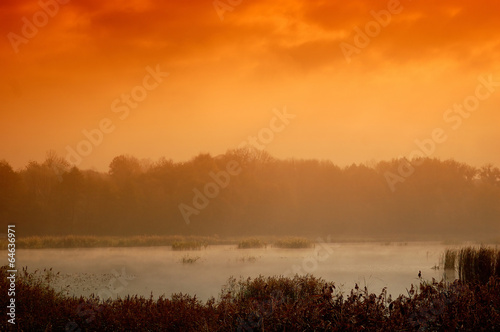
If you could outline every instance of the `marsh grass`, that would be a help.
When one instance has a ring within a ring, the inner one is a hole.
[[[310,239],[305,238],[293,237],[288,237],[290,238],[279,239],[273,243],[273,247],[284,248],[298,249],[303,248],[310,248],[314,246],[314,243],[309,240]]]
[[[450,331],[458,330],[469,331],[495,331],[500,325],[500,316],[497,311],[500,306],[500,278],[492,278],[485,284],[457,281],[450,283],[424,282],[418,287],[412,286],[408,293],[392,299],[384,289],[378,296],[365,289],[356,288],[347,293],[335,289],[335,284],[310,275],[289,277],[278,276],[241,279],[230,278],[223,288],[218,299],[211,298],[205,303],[190,295],[174,294],[169,298],[162,296],[157,299],[132,296],[104,301],[93,295],[86,297],[69,297],[56,292],[44,280],[34,276],[23,269],[16,281],[16,323],[14,327],[4,319],[0,326],[0,331],[62,331],[66,330],[99,331],[302,331]],[[0,272],[0,289],[7,289],[9,285],[7,267],[1,267]],[[6,307],[9,300],[8,296],[0,296],[0,306]]]
[[[325,287],[335,287],[334,282],[326,283],[323,279],[315,277],[311,275],[302,276],[296,275],[292,278],[281,276],[275,276],[265,277],[261,275],[256,278],[238,279],[231,277],[229,278],[227,284],[223,286],[220,297],[225,298],[229,297],[238,301],[245,301],[272,297],[276,298],[285,303],[291,303],[300,300],[316,298],[322,295]]]
[[[453,249],[446,249],[445,252],[444,257],[444,261],[443,263],[444,269],[455,269],[456,267],[457,258],[458,254],[457,250]]]
[[[192,236],[170,235],[148,235],[126,236],[122,237],[118,236],[67,235],[63,236],[40,236],[16,237],[16,248],[21,249],[71,248],[92,248],[115,247],[140,247],[163,246],[171,246],[175,250],[187,250],[200,249],[209,245],[232,245],[236,244],[238,248],[242,249],[249,248],[266,248],[268,243],[273,243],[273,246],[281,248],[310,248],[315,244],[306,238],[294,237],[277,238],[273,237],[231,238],[221,238],[217,236]],[[6,250],[9,242],[5,237],[0,240],[0,250]]]
[[[240,257],[237,261],[245,263],[245,262],[254,263],[259,259],[257,258],[261,258],[260,257],[252,256],[246,256],[244,257]]]
[[[182,243],[200,243],[202,247],[206,245],[227,244],[231,244],[235,241],[223,240],[216,236],[209,237],[207,236],[186,236],[168,235],[164,236],[148,235],[142,235],[125,237],[111,236],[87,236],[68,235],[64,236],[42,236],[16,237],[16,248],[21,249],[34,249],[57,248],[87,248],[110,247],[137,247],[160,246],[169,246],[181,244],[180,247],[183,247]],[[0,239],[0,249],[4,250],[7,249],[8,240],[4,239]]]
[[[198,261],[201,257],[197,256],[196,257],[184,256],[181,261],[184,264],[193,264]]]
[[[266,248],[267,246],[267,244],[261,240],[256,238],[250,238],[248,239],[244,239],[238,242],[238,244],[237,248],[240,249],[259,248]]]
[[[497,250],[496,256],[495,271],[495,275],[500,278],[500,250]]]
[[[209,245],[207,244],[202,242],[194,241],[180,241],[172,243],[172,249],[180,251],[181,250],[201,250],[203,246],[204,249],[205,248]]]
[[[464,281],[467,282],[477,281],[483,284],[487,283],[490,277],[495,275],[500,277],[500,250],[486,247],[467,247],[461,249],[458,255],[458,270],[459,278]]]

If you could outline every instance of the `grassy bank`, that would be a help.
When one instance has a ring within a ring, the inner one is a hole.
[[[494,330],[500,326],[500,279],[492,277],[487,284],[455,282],[447,286],[443,283],[421,284],[416,291],[412,286],[407,295],[392,299],[384,291],[380,294],[371,294],[366,290],[356,289],[346,293],[339,292],[334,284],[312,276],[274,277],[239,280],[230,278],[217,299],[211,299],[203,303],[193,296],[176,294],[169,299],[162,297],[157,300],[135,296],[104,302],[95,297],[85,298],[66,297],[54,291],[42,281],[24,271],[19,273],[16,285],[16,325],[12,325],[3,320],[0,330],[49,331],[122,331],[139,330],[206,331],[275,331],[320,330],[343,331],[375,331]],[[8,289],[6,268],[1,268],[0,273],[0,289]],[[1,296],[0,305],[5,308],[8,304],[8,296]]]
[[[79,235],[45,236],[30,236],[26,237],[18,235],[16,238],[16,249],[71,248],[127,247],[173,246],[178,248],[182,248],[184,243],[198,243],[194,247],[202,248],[208,245],[236,245],[239,249],[254,248],[265,248],[268,246],[293,249],[308,248],[314,247],[314,245],[318,240],[339,243],[378,243],[384,245],[396,245],[400,246],[407,245],[409,242],[391,241],[385,238],[369,238],[323,237],[263,236],[240,237],[198,236],[170,235],[148,235],[126,236],[101,236]],[[6,250],[8,242],[6,238],[0,238],[0,250]],[[447,241],[446,244],[451,244],[458,245],[462,242],[453,242]]]
[[[292,237],[288,237],[290,238],[279,239],[273,243],[273,247],[294,249],[303,248],[310,248],[314,246],[313,242],[306,238]]]
[[[217,236],[191,236],[169,235],[165,236],[145,235],[124,237],[114,236],[87,236],[68,235],[64,236],[34,236],[26,237],[18,236],[16,239],[16,249],[23,249],[69,248],[89,248],[112,247],[138,247],[161,246],[171,246],[175,250],[197,250],[205,248],[209,245],[235,245],[239,248],[265,248],[268,243],[276,247],[285,248],[308,248],[313,246],[314,242],[306,238],[288,237],[283,238],[267,237],[237,238],[221,238]],[[0,250],[6,250],[8,242],[5,238],[0,240]]]
[[[261,240],[256,238],[250,238],[248,239],[244,239],[238,242],[238,249],[242,249],[259,248],[263,248],[267,247],[267,244]]]
[[[202,250],[200,249],[205,248],[209,245],[208,244],[207,242],[193,241],[176,241],[171,244],[173,250]]]
[[[87,248],[110,247],[134,247],[157,246],[174,246],[180,249],[184,247],[193,247],[200,248],[207,245],[226,244],[232,244],[236,242],[218,237],[190,236],[158,236],[150,235],[123,237],[113,236],[84,236],[69,235],[65,236],[44,236],[16,237],[16,248],[21,249],[67,248]],[[0,241],[0,249],[6,249],[8,241],[5,238]]]

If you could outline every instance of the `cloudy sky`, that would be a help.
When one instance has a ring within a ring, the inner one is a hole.
[[[3,0],[0,5],[1,42],[0,109],[0,157],[18,169],[31,160],[43,161],[46,151],[53,150],[65,158],[71,150],[80,156],[67,159],[80,167],[106,170],[112,158],[120,154],[156,159],[162,156],[179,161],[186,160],[201,152],[217,155],[258,134],[269,125],[277,109],[296,116],[263,147],[276,157],[329,159],[340,165],[407,156],[417,149],[426,150],[431,157],[450,158],[476,165],[488,163],[500,164],[499,144],[500,136],[500,25],[498,19],[500,4],[496,1],[419,0],[385,1],[354,0],[350,1],[258,0],[127,1],[67,0]],[[440,128],[438,143],[429,143],[436,128]]]

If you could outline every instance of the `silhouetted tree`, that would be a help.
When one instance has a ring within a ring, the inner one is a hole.
[[[256,235],[330,235],[360,237],[386,237],[391,234],[407,238],[422,239],[459,236],[484,238],[500,231],[500,170],[492,165],[477,168],[455,161],[423,158],[410,161],[398,159],[365,165],[355,164],[341,168],[329,161],[295,159],[279,160],[265,152],[251,147],[243,147],[215,157],[202,153],[185,162],[175,162],[163,158],[156,162],[123,155],[112,159],[107,173],[68,167],[64,160],[50,151],[43,163],[32,162],[17,172],[5,161],[0,161],[0,217],[3,224],[15,220],[23,229],[23,234],[91,234],[124,235],[141,234]],[[235,163],[242,169],[238,175],[230,176],[228,184],[219,188],[217,194],[191,218],[191,222],[188,226],[178,208],[181,203],[192,206],[195,193],[203,193],[207,184],[215,181],[213,175],[226,171],[228,163]],[[398,175],[402,162],[410,163],[415,168],[397,187],[395,192],[391,191],[384,176],[387,171]]]

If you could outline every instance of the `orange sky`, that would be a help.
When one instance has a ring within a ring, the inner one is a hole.
[[[491,162],[500,166],[499,142],[500,98],[500,3],[496,1],[419,0],[385,1],[259,1],[221,0],[218,4],[232,10],[218,13],[211,0],[195,1],[69,1],[65,0],[27,1],[4,0],[0,5],[0,61],[2,68],[0,78],[0,159],[5,159],[18,169],[31,160],[43,161],[46,151],[53,149],[62,156],[86,139],[82,131],[97,129],[103,118],[111,128],[79,163],[78,167],[105,170],[113,157],[124,153],[155,160],[162,156],[179,161],[188,159],[202,151],[217,155],[237,146],[250,135],[257,135],[274,117],[273,109],[284,110],[297,116],[264,148],[274,156],[329,159],[340,165],[407,156],[417,149],[416,140],[427,141],[435,128],[443,128],[447,140],[436,144],[431,157],[452,158],[475,165]],[[136,86],[142,86],[148,70],[157,68],[170,74],[156,81],[146,78],[150,91],[129,113],[113,112],[112,106],[117,97],[120,107],[122,94],[130,94]],[[359,46],[348,62],[340,45],[355,47],[356,26],[366,33],[367,24],[371,29],[368,45]],[[474,109],[464,116],[446,111],[456,104],[463,104],[467,97]],[[373,13],[389,13],[390,22],[375,23]],[[493,85],[478,87],[480,76],[493,81]],[[43,12],[40,3],[52,4],[45,6],[48,13]],[[474,98],[477,88],[483,99]],[[35,24],[36,32],[25,26]]]

